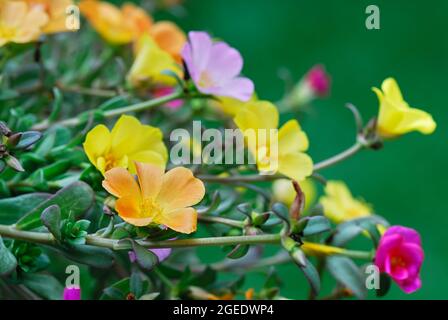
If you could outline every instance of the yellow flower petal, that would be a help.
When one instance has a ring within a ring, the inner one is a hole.
[[[160,48],[152,38],[148,35],[143,35],[139,40],[137,55],[128,75],[128,80],[132,85],[137,86],[145,83],[158,84],[170,86],[174,86],[176,83],[176,79],[169,75],[162,73],[165,71],[170,71],[182,78],[182,72],[179,65],[178,65],[170,54]]]
[[[83,145],[85,151],[88,158],[92,164],[96,165],[98,158],[103,156],[108,153],[111,147],[111,135],[109,130],[106,126],[102,125],[97,125],[87,134],[86,139]],[[105,159],[103,158],[103,159],[105,163]]]
[[[321,196],[320,202],[324,209],[324,214],[331,220],[336,223],[340,223],[346,221],[370,215],[372,210],[371,207],[362,201],[353,198],[352,194],[344,183],[339,181],[329,181],[325,188],[325,196]]]
[[[234,119],[234,121],[240,130],[244,133],[245,130],[251,129],[255,130],[262,129],[277,129],[279,120],[279,114],[277,108],[271,103],[267,101],[253,101],[246,104],[244,109],[240,110]]]
[[[392,103],[399,104],[403,103],[404,101],[401,91],[395,79],[391,78],[388,78],[383,81],[381,88],[384,93],[392,102]]]
[[[282,174],[288,177],[297,181],[303,181],[307,177],[311,175],[313,171],[313,162],[311,158],[307,154],[299,152],[292,152],[294,153],[289,153],[279,156],[278,171]]]
[[[305,132],[301,130],[301,128],[297,120],[291,120],[286,123],[280,128],[278,136],[279,142],[279,153],[284,154],[299,151],[306,151],[309,145],[308,138]]]
[[[165,225],[171,229],[182,233],[189,234],[197,230],[197,213],[195,209],[191,208],[181,208],[165,213],[163,213],[161,217],[158,217],[156,221],[161,224]]]
[[[382,85],[382,91],[374,87],[373,90],[378,96],[380,107],[377,124],[378,132],[382,137],[387,138],[392,137],[414,131],[418,131],[424,134],[431,134],[436,128],[436,124],[431,115],[424,111],[414,108],[409,107],[406,101],[404,101],[400,90],[395,80],[391,78],[387,78]]]
[[[156,200],[159,205],[167,212],[180,208],[188,207],[196,204],[201,201],[205,194],[205,188],[202,181],[194,177],[193,173],[188,169],[181,167],[177,167],[167,172],[164,176],[162,186]]]

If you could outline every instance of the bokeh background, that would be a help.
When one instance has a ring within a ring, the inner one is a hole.
[[[277,101],[284,93],[284,83],[278,76],[279,69],[286,68],[297,81],[314,64],[323,63],[334,80],[331,95],[326,99],[315,102],[301,121],[310,138],[311,144],[310,153],[316,161],[327,158],[353,144],[355,127],[350,112],[344,108],[344,103],[351,102],[359,108],[366,119],[376,114],[378,105],[377,98],[371,91],[371,86],[380,86],[382,80],[389,76],[396,77],[407,101],[413,106],[425,109],[433,115],[439,127],[431,137],[413,133],[389,142],[378,152],[366,151],[335,167],[322,172],[327,178],[345,180],[355,195],[361,196],[374,205],[376,212],[385,217],[393,224],[399,224],[415,228],[421,233],[426,256],[422,272],[423,288],[409,297],[394,285],[387,298],[404,299],[448,299],[448,207],[447,203],[448,163],[448,106],[446,100],[448,81],[448,0],[409,1],[315,0],[185,0],[183,14],[178,15],[167,13],[156,15],[156,19],[171,19],[187,30],[206,30],[215,36],[222,38],[241,51],[245,60],[244,74],[254,80],[260,98]],[[279,274],[284,279],[283,295],[290,298],[306,298],[306,284],[299,270],[293,264],[279,267]],[[381,30],[367,30],[365,26],[366,7],[371,4],[379,5],[381,15]],[[261,287],[262,275],[252,274],[246,283],[247,287]],[[324,279],[324,285],[330,286],[331,279]],[[207,250],[206,254],[213,257],[214,251]]]

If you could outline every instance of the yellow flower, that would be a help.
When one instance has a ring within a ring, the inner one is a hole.
[[[137,162],[135,163],[138,179],[138,183],[126,169],[120,168],[115,168],[106,172],[103,187],[110,193],[118,198],[116,202],[115,209],[123,220],[135,226],[145,226],[152,223],[164,225],[171,229],[183,233],[190,233],[196,231],[197,225],[197,212],[192,206],[200,202],[204,196],[205,192],[204,184],[199,179],[195,178],[189,169],[181,167],[175,168],[165,173],[162,168],[148,164]]]
[[[111,132],[105,125],[98,125],[88,133],[84,145],[84,149],[91,163],[103,174],[107,171],[115,167],[128,168],[132,174],[136,172],[134,161],[154,164],[164,169],[168,157],[166,148],[162,140],[162,132],[157,128],[146,125],[142,125],[135,117],[123,115],[117,122]]]
[[[350,191],[344,183],[340,181],[329,181],[325,188],[325,196],[320,197],[320,202],[323,207],[325,216],[336,223],[341,223],[346,221],[371,215],[372,209],[369,205],[362,201],[354,198],[353,197]]]
[[[163,73],[163,71],[171,71],[181,77],[182,77],[182,72],[180,67],[168,53],[160,48],[152,38],[148,35],[144,35],[139,40],[138,51],[134,62],[128,75],[128,80],[132,85],[137,86],[141,85],[143,83],[161,84],[169,86],[172,86],[176,84],[176,79],[169,75]]]
[[[245,136],[248,144],[248,149],[254,157],[259,171],[263,174],[271,173],[277,171],[290,178],[299,181],[303,180],[312,173],[313,167],[312,159],[308,155],[304,153],[308,148],[308,139],[306,134],[301,129],[299,123],[295,120],[291,120],[286,123],[274,134],[279,124],[279,114],[277,109],[272,103],[265,101],[255,101],[247,103],[245,107],[239,111],[234,120],[236,124]]]
[[[42,32],[42,28],[48,23],[49,19],[48,15],[45,12],[42,7],[31,7],[26,2],[20,1],[0,1],[0,47],[10,42],[19,43],[26,43],[34,41],[38,39]]]
[[[249,102],[244,102],[240,100],[234,98],[228,97],[217,97],[219,101],[215,100],[211,100],[211,105],[220,110],[224,113],[228,115],[233,117],[237,115],[238,112],[242,109],[249,103],[256,101],[257,99],[256,95],[254,93],[254,95]]]
[[[437,126],[431,115],[424,111],[410,107],[407,102],[403,99],[400,89],[394,78],[387,78],[383,82],[381,87],[382,91],[377,88],[373,88],[373,90],[377,95],[380,103],[380,107],[377,126],[379,134],[384,138],[388,138],[414,131],[418,131],[424,134],[432,134]]]
[[[45,33],[55,33],[69,31],[67,28],[66,23],[67,16],[66,11],[67,7],[74,4],[72,0],[24,0],[32,7],[39,7],[45,11],[49,17],[48,23],[43,27],[42,31]]]
[[[274,182],[272,186],[273,194],[275,200],[283,203],[289,207],[293,202],[296,196],[296,192],[290,179],[279,179]],[[300,187],[305,195],[305,204],[304,211],[306,211],[316,199],[316,187],[310,179],[306,179],[300,182]]]

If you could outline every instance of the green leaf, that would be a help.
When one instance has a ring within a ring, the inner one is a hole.
[[[308,221],[303,231],[303,235],[306,236],[304,237],[318,234],[331,230],[331,226],[327,218],[322,216],[312,216],[314,217],[305,218],[309,220]]]
[[[272,205],[272,210],[277,217],[281,219],[285,223],[289,226],[288,227],[290,226],[289,215],[289,211],[287,207],[284,204],[280,203],[276,203]]]
[[[49,231],[58,241],[61,241],[62,236],[61,235],[61,212],[59,206],[55,205],[52,205],[44,210],[41,215],[41,219],[43,223]]]
[[[114,257],[113,253],[110,249],[87,245],[82,245],[70,244],[62,247],[62,253],[68,258],[74,261],[94,267],[102,269],[108,268],[112,266],[114,262]]]
[[[0,200],[0,224],[13,224],[24,215],[51,197],[51,195],[46,193],[32,193],[28,194],[19,196]]]
[[[52,205],[58,205],[61,211],[61,219],[66,219],[70,214],[76,218],[77,218],[84,214],[92,205],[94,201],[94,193],[90,186],[83,182],[78,181],[58,191],[57,193],[28,213],[17,222],[16,227],[22,230],[30,230],[38,227],[42,224],[40,217],[42,211]]]
[[[118,288],[112,287],[108,287],[103,290],[104,294],[105,295],[109,298],[115,300],[123,300],[124,298],[124,293],[120,290]],[[105,297],[103,298],[102,296],[103,300]],[[128,280],[127,278],[126,280]]]
[[[39,182],[42,178],[45,182],[46,181],[50,180],[68,171],[72,165],[72,161],[64,159],[47,166],[39,169],[31,175],[28,179],[29,181],[34,182]]]
[[[146,294],[142,296],[141,296],[139,300],[154,300],[161,294],[158,292],[154,292],[152,293]]]
[[[345,246],[348,242],[363,232],[363,230],[360,226],[353,224],[349,224],[345,225],[341,224],[337,228],[335,233],[332,238],[332,242],[331,243],[335,246],[341,247]]]
[[[207,266],[204,271],[197,275],[192,278],[190,282],[190,285],[201,287],[203,287],[207,286],[216,281],[217,277],[217,272],[213,269],[208,266]]]
[[[305,258],[306,262],[304,266],[298,265],[304,274],[307,280],[310,285],[314,295],[318,295],[318,294],[320,290],[320,279],[319,275],[317,271],[313,265],[309,260]]]
[[[365,299],[367,296],[367,289],[365,283],[365,279],[359,267],[350,259],[346,257],[334,255],[328,257],[326,262],[326,266],[329,271],[338,282],[342,284],[350,290],[357,298],[361,299]]]
[[[33,145],[34,144],[39,140],[41,139],[42,135],[43,134],[37,131],[27,131],[22,133],[19,143],[15,146],[15,149],[26,149]]]
[[[62,299],[63,293],[63,287],[57,279],[51,275],[43,274],[27,273],[22,274],[22,281],[25,286],[38,295],[44,298],[52,300],[58,300]]]
[[[152,270],[154,266],[158,263],[158,259],[156,255],[152,252],[146,248],[140,245],[136,242],[132,240],[125,240],[127,241],[131,241],[132,243],[133,250],[135,254],[138,265],[142,268],[146,270]]]
[[[9,274],[14,271],[17,266],[17,261],[14,255],[8,250],[4,244],[2,239],[0,235],[0,276],[8,275]]]
[[[228,255],[227,253],[227,257],[231,259],[238,259],[243,257],[248,253],[250,246],[246,245],[236,245]]]
[[[132,292],[136,297],[140,297],[143,293],[143,283],[142,278],[140,272],[134,272],[131,274],[130,281],[130,292]]]

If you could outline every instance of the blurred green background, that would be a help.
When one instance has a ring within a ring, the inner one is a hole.
[[[413,106],[425,109],[433,115],[439,127],[431,137],[413,133],[389,142],[379,152],[365,151],[336,167],[321,172],[329,179],[344,179],[355,195],[363,197],[374,206],[377,213],[384,216],[392,223],[415,228],[421,233],[426,256],[422,272],[423,288],[413,295],[403,294],[395,284],[387,298],[408,299],[446,299],[448,283],[448,211],[446,189],[448,178],[448,130],[445,123],[448,118],[448,107],[446,102],[448,67],[448,0],[407,1],[317,0],[309,1],[289,0],[186,0],[184,17],[165,14],[155,17],[173,19],[186,30],[206,30],[240,50],[245,59],[244,73],[255,81],[257,93],[261,98],[276,101],[283,95],[284,83],[278,76],[279,68],[288,68],[296,81],[314,64],[323,63],[333,78],[332,92],[328,98],[314,103],[314,108],[303,118],[302,123],[310,138],[311,145],[310,152],[315,161],[323,160],[353,144],[355,129],[351,113],[343,107],[346,102],[352,102],[359,108],[366,119],[376,114],[378,105],[377,98],[371,91],[371,86],[380,86],[382,80],[389,76],[395,77],[400,85],[406,100]],[[290,298],[304,298],[306,284],[299,270],[293,264],[279,269],[284,281],[283,295]],[[371,4],[379,5],[381,15],[381,30],[367,30],[365,26],[365,8]],[[261,278],[255,275],[249,279],[248,286],[260,287]]]

